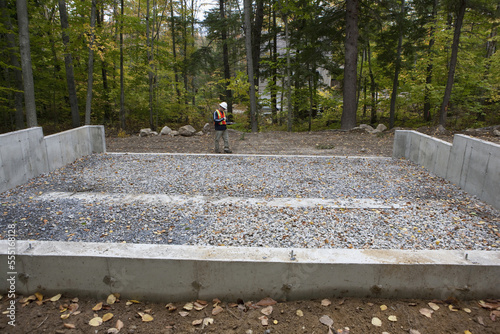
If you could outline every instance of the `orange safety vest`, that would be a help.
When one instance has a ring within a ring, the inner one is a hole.
[[[217,119],[222,119],[226,116],[225,115],[224,111],[220,111],[218,108],[216,111],[217,115]],[[226,125],[226,121],[225,120],[221,120],[223,121],[217,122],[214,121],[215,124],[219,123],[217,124],[221,125]]]

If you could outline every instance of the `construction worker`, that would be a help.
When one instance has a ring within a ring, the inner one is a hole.
[[[227,129],[227,124],[226,119],[225,110],[227,110],[227,102],[221,102],[218,109],[214,112],[213,116],[215,128],[215,153],[220,153],[219,146],[219,141],[222,136],[224,143],[224,153],[233,153],[229,148],[229,137]]]

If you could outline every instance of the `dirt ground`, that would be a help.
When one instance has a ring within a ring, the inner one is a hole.
[[[259,301],[225,300],[194,301],[153,303],[145,301],[132,301],[109,298],[96,299],[62,294],[62,296],[16,296],[15,327],[8,324],[10,300],[5,294],[0,301],[0,333],[117,333],[138,333],[253,333],[329,333],[329,324],[333,333],[413,333],[473,333],[500,334],[500,300],[500,296],[491,296],[491,300],[459,301],[452,298],[445,300],[401,300],[346,298],[340,299],[325,295],[323,300],[281,301],[265,300]],[[253,134],[230,131],[230,144],[234,154],[281,154],[359,156],[392,156],[393,133],[373,135],[362,132],[325,131],[312,133],[290,133],[274,132]],[[213,133],[204,136],[184,137],[156,136],[146,137],[106,138],[108,152],[159,152],[182,153],[213,153]],[[500,142],[498,138],[483,133],[482,139]],[[439,136],[442,140],[452,141],[451,133]],[[104,322],[94,327],[90,321],[99,323],[99,319]],[[428,129],[431,135],[434,130]]]

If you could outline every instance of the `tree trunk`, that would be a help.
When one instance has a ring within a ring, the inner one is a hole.
[[[256,10],[254,23],[252,27],[252,54],[253,58],[254,72],[255,81],[259,86],[260,70],[260,56],[262,29],[264,18],[264,0],[256,0],[257,5]]]
[[[121,9],[120,18],[120,126],[123,131],[126,127],[125,116],[125,108],[124,103],[125,105],[124,84],[124,69],[123,38],[123,29],[124,25],[123,21],[124,15],[124,0],[120,0]]]
[[[251,0],[244,0],[245,35],[245,39],[247,60],[247,68],[249,80],[250,88],[250,109],[251,129],[253,133],[258,131],[257,123],[256,110],[257,110],[256,99],[255,87],[254,76],[253,59],[252,54],[252,36],[251,21],[250,17],[252,8],[251,4]]]
[[[403,21],[405,13],[405,1],[403,0],[401,2],[401,10],[399,16],[400,16],[398,21],[399,35],[397,50],[395,69],[393,81],[393,87],[391,96],[390,109],[390,113],[389,128],[393,128],[395,121],[395,115],[396,101],[398,93],[399,73],[400,73],[401,63],[402,44],[403,38]]]
[[[356,97],[357,87],[356,83],[357,71],[357,53],[358,37],[359,33],[358,28],[358,0],[347,0],[346,5],[346,29],[345,52],[344,82],[343,93],[343,110],[341,118],[341,129],[347,130],[356,127]]]
[[[227,24],[225,16],[224,0],[219,0],[219,6],[221,18],[223,25],[221,33],[222,44],[223,50],[223,59],[224,75],[226,90],[225,95],[225,99],[228,105],[227,111],[229,120],[232,120],[233,115],[232,96],[232,90],[228,88],[229,86],[229,81],[231,78],[229,59],[229,55],[227,41]]]
[[[272,12],[273,40],[271,52],[272,56],[272,65],[271,74],[272,78],[271,97],[272,122],[272,123],[277,125],[277,47],[276,18],[276,14],[274,10]]]
[[[17,49],[15,37],[12,31],[13,31],[9,13],[7,12],[7,8],[5,0],[0,0],[0,9],[2,12],[3,21],[7,30],[6,37],[10,53],[10,62],[13,68],[14,78],[14,86],[16,90],[13,94],[14,96],[15,118],[15,123],[17,131],[25,128],[24,118],[23,101],[23,83],[21,68],[16,52]]]
[[[460,0],[459,8],[457,17],[455,23],[453,40],[450,61],[449,66],[448,77],[443,100],[440,111],[440,115],[439,122],[443,127],[446,125],[447,111],[448,108],[452,90],[458,55],[459,41],[460,39],[461,29],[467,5],[467,0]]]
[[[37,125],[36,105],[35,100],[34,85],[32,69],[29,32],[29,27],[27,5],[26,0],[17,0],[16,4],[18,20],[19,38],[21,61],[23,80],[25,104],[26,109],[27,125],[29,127],[36,127]]]
[[[430,110],[431,110],[430,101],[430,86],[432,82],[433,62],[433,58],[432,49],[435,41],[434,36],[436,22],[437,12],[438,0],[434,0],[433,2],[432,21],[432,25],[430,29],[430,39],[428,49],[428,58],[429,62],[427,67],[426,82],[424,97],[424,101],[423,118],[426,121],[431,121],[432,117]]]
[[[376,108],[376,96],[375,98],[376,90],[376,85],[372,69],[371,58],[371,51],[370,42],[368,39],[367,43],[368,47],[368,60],[369,72],[370,80],[371,102],[371,112],[370,123],[374,125],[377,121]]]
[[[291,89],[291,62],[289,34],[288,23],[288,14],[285,14],[284,20],[285,22],[285,32],[286,54],[286,73],[285,77],[286,82],[287,106],[287,131],[292,133],[292,116],[293,112],[292,108]]]
[[[154,131],[155,129],[153,119],[153,72],[151,68],[152,64],[152,52],[151,48],[152,44],[150,36],[150,0],[147,0],[146,9],[146,42],[147,53],[148,73],[149,95],[149,122],[150,128]]]
[[[170,4],[171,20],[171,24],[172,46],[172,53],[174,61],[173,67],[174,71],[175,84],[178,101],[179,103],[180,101],[180,95],[181,97],[180,91],[178,86],[179,80],[177,62],[176,44],[175,27],[175,20],[173,6],[173,2],[172,0]]]
[[[91,39],[89,47],[88,73],[88,80],[86,101],[85,120],[85,125],[91,125],[91,110],[93,90],[93,81],[94,59],[94,53],[95,33],[96,11],[96,0],[92,0],[90,30],[91,28]]]
[[[65,48],[65,59],[66,77],[68,89],[69,99],[71,109],[72,123],[73,128],[80,127],[80,117],[78,107],[78,103],[77,99],[75,78],[74,74],[73,65],[72,55],[69,51],[69,36],[67,32],[69,29],[68,17],[67,12],[65,0],[59,0],[59,9],[61,20],[62,33],[62,37]]]

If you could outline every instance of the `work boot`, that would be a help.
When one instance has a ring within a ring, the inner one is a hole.
[[[231,153],[233,152],[229,149],[224,149],[224,152],[227,153]]]

